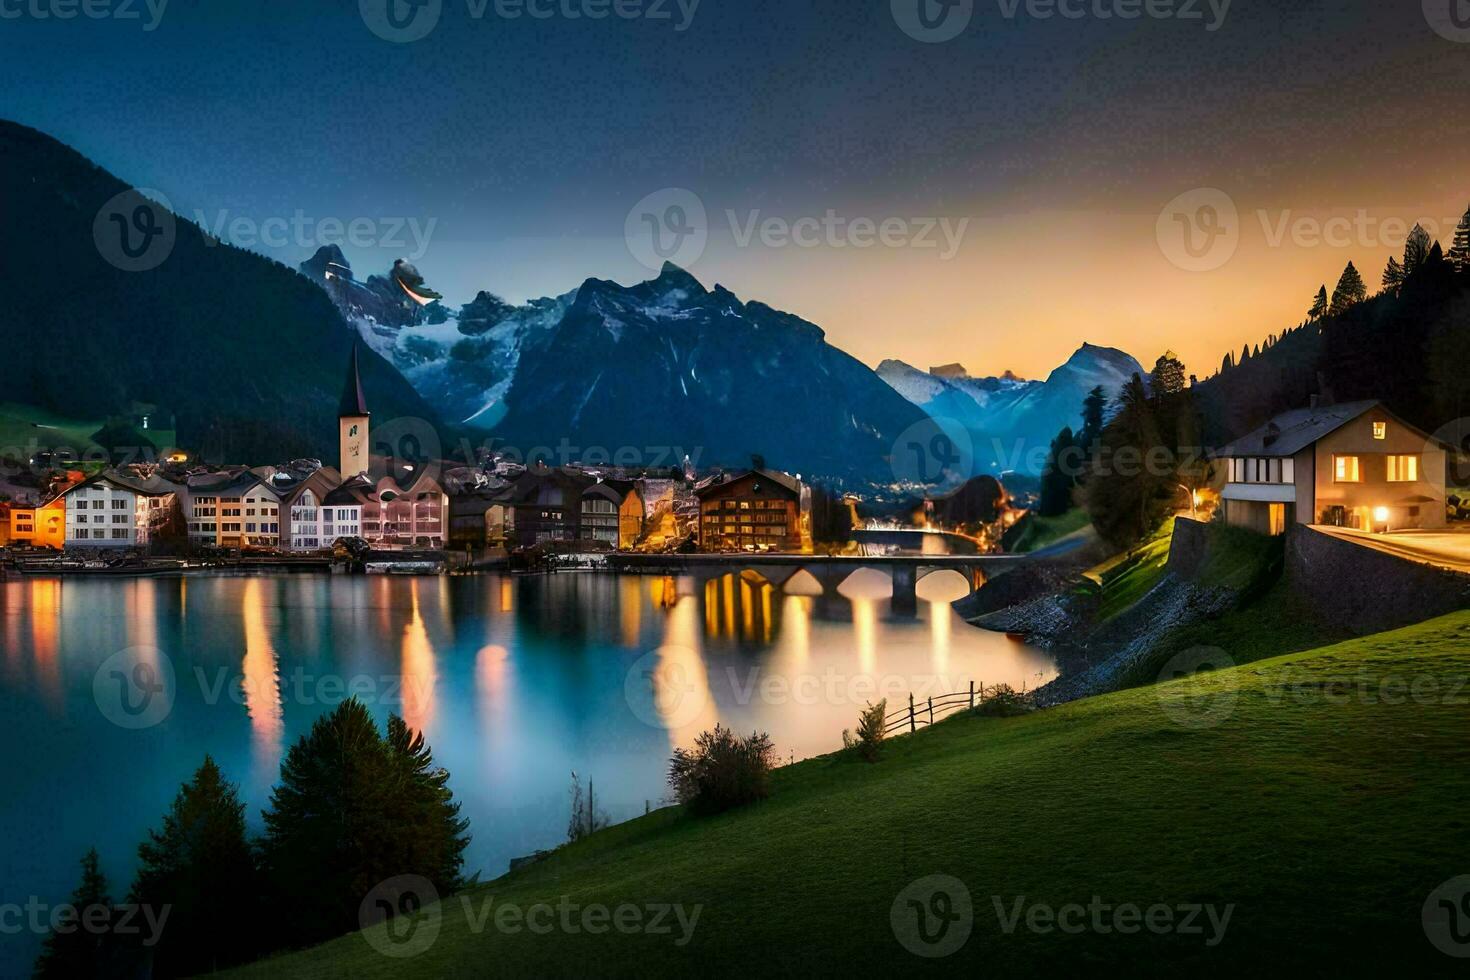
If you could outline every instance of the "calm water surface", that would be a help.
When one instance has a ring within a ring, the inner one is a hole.
[[[0,902],[62,901],[78,879],[77,860],[96,845],[118,901],[127,893],[137,845],[208,751],[242,790],[252,831],[257,830],[284,752],[323,713],[355,692],[382,722],[393,712],[425,731],[472,826],[467,868],[494,878],[516,857],[564,840],[571,771],[595,782],[597,801],[615,821],[635,816],[665,797],[665,764],[671,751],[717,721],[740,731],[767,730],[786,761],[832,751],[866,700],[887,695],[893,708],[908,697],[967,689],[969,682],[1033,687],[1055,674],[1049,656],[959,620],[945,601],[965,591],[939,574],[922,581],[919,620],[889,618],[886,579],[878,572],[858,572],[838,600],[787,593],[736,575],[700,586],[687,579],[566,573],[550,576],[423,578],[293,576],[30,580],[0,584],[0,717],[7,748],[0,766]],[[159,723],[133,730],[115,724],[117,692],[93,684],[105,660],[132,647],[131,657],[173,670],[172,705]],[[0,936],[0,976],[34,953],[35,940]]]

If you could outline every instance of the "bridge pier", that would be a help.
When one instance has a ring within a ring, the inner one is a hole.
[[[895,564],[891,570],[891,576],[893,591],[891,603],[891,611],[894,616],[905,618],[915,618],[918,612],[916,587],[918,575],[918,568],[912,564]]]

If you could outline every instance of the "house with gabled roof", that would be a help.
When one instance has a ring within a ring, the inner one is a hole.
[[[1301,408],[1282,414],[1260,428],[1218,450],[1213,456],[1226,466],[1226,484],[1221,495],[1227,523],[1271,534],[1283,534],[1294,524],[1334,525],[1372,531],[1444,527],[1447,521],[1446,500],[1447,445],[1400,418],[1376,400]]]

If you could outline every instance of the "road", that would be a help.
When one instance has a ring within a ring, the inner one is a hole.
[[[1313,529],[1328,534],[1405,559],[1433,565],[1462,573],[1470,574],[1470,529],[1459,531],[1405,531],[1386,534],[1372,534],[1357,530],[1312,524]]]

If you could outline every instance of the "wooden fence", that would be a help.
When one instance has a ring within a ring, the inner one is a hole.
[[[962,709],[973,709],[984,702],[986,698],[983,682],[979,687],[972,680],[968,690],[926,698],[922,701],[916,701],[914,695],[910,693],[908,705],[885,715],[884,736],[905,730],[913,732],[921,725],[931,725],[938,719]]]

